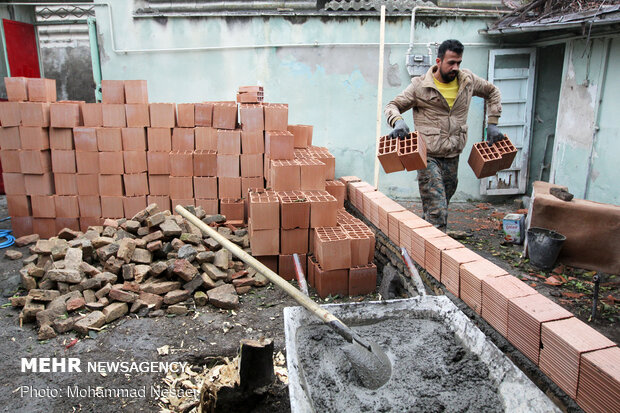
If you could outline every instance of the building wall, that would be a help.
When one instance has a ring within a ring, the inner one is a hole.
[[[314,144],[328,147],[337,158],[336,175],[356,175],[372,183],[374,173],[378,62],[379,18],[344,17],[340,18],[315,16],[299,18],[269,17],[226,18],[214,17],[132,18],[132,2],[114,0],[112,4],[113,29],[108,22],[109,8],[96,6],[96,12],[103,79],[147,79],[150,100],[156,102],[192,102],[210,100],[233,100],[238,86],[260,84],[265,87],[266,101],[289,104],[289,123],[314,124]],[[409,40],[410,17],[389,17],[386,28],[385,72],[382,107],[407,86],[409,79],[404,62]],[[416,26],[416,53],[426,54],[426,42],[440,42],[447,38],[458,38],[465,43],[489,43],[477,32],[489,21],[481,18],[418,18]],[[380,189],[394,197],[414,198],[418,196],[415,172],[386,175],[381,171]],[[455,199],[479,198],[479,183],[467,164],[469,145],[460,161],[460,183]],[[468,46],[465,52],[463,66],[486,78],[489,46]],[[468,120],[471,142],[482,138],[484,102],[479,98],[474,98]],[[314,44],[321,43],[369,43],[361,46],[338,46],[294,47],[289,44]],[[181,48],[216,47],[247,44],[247,48],[215,50],[177,50]],[[390,130],[382,118],[382,135]],[[147,51],[160,48],[174,49],[178,51]],[[412,126],[411,114],[405,114],[407,121]],[[261,47],[279,43],[282,47]],[[116,43],[112,45],[112,29]]]
[[[595,134],[592,155],[592,164],[589,176],[589,182],[585,198],[600,202],[610,203],[620,205],[620,185],[618,181],[618,160],[620,156],[620,124],[618,116],[620,89],[620,81],[614,72],[620,59],[620,37],[610,38],[609,52],[601,97],[598,125],[599,131]]]
[[[558,110],[558,115],[551,173],[552,182],[568,186],[570,191],[577,197],[605,203],[620,204],[620,193],[617,182],[617,160],[620,153],[620,148],[618,144],[617,97],[620,90],[620,79],[613,74],[614,64],[620,60],[620,38],[597,38],[588,43],[584,40],[574,40],[567,43]]]

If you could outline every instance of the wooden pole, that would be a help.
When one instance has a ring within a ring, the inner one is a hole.
[[[384,55],[385,33],[385,19],[386,9],[385,5],[381,5],[380,32],[380,39],[379,62],[378,81],[377,104],[376,133],[375,166],[374,164],[374,185],[376,189],[378,189],[379,179],[379,161],[377,156],[379,145],[379,141],[381,134],[382,106],[383,79],[384,75],[383,65]]]

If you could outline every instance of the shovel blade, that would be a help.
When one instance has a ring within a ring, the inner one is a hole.
[[[347,358],[350,362],[355,372],[365,387],[373,390],[381,387],[389,381],[392,373],[392,365],[387,355],[379,345],[373,342],[370,343],[371,351],[354,341],[352,343],[344,347],[343,350]]]

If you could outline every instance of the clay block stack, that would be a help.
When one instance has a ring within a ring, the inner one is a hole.
[[[250,240],[253,255],[285,279],[292,279],[295,275],[293,254],[299,254],[304,269],[320,275],[308,281],[315,286],[314,280],[326,280],[315,284],[321,296],[332,294],[349,294],[349,271],[352,267],[350,260],[346,262],[338,261],[342,254],[334,256],[322,253],[330,249],[323,246],[339,237],[337,244],[347,256],[351,256],[351,237],[337,224],[338,209],[344,207],[345,183],[335,180],[335,159],[326,148],[312,146],[312,125],[288,125],[288,104],[261,103],[258,99],[262,91],[241,88],[236,100],[243,102],[240,108],[242,131],[242,150],[241,161],[242,175],[248,179],[261,167],[267,182],[268,191],[262,191],[250,186],[248,209]],[[372,285],[361,288],[354,281],[352,290],[358,294],[374,291],[376,281],[376,267]],[[370,245],[369,231],[357,231],[351,236],[366,240],[366,246]],[[367,250],[364,261],[358,260],[359,265],[368,265],[373,257]],[[314,252],[319,261],[306,258]],[[317,266],[316,272],[306,266]],[[264,142],[264,164],[262,159]],[[316,245],[321,246],[315,253]]]
[[[294,277],[295,272],[292,254],[299,253],[302,267],[306,268],[306,256],[309,252],[310,214],[310,205],[304,193],[300,191],[284,191],[276,193],[279,203],[281,221],[280,230],[280,248],[278,260],[279,264],[279,274],[286,279],[290,279]]]
[[[314,228],[312,239],[313,251],[314,255],[308,258],[308,269],[310,284],[315,287],[319,295],[323,298],[331,294],[348,295],[352,296],[371,293],[376,290],[377,272],[376,266],[372,262],[374,257],[375,237],[371,230],[362,222],[341,209],[338,213],[336,226]]]
[[[288,125],[288,104],[264,103],[263,87],[244,86],[239,88],[236,101],[189,103],[150,103],[148,97],[147,83],[143,80],[103,80],[102,85],[103,103],[55,102],[55,80],[6,78],[11,101],[0,106],[2,150],[10,213],[14,218],[14,233],[18,236],[35,232],[49,238],[65,227],[74,230],[100,224],[104,218],[130,218],[151,203],[166,211],[178,204],[200,206],[209,214],[222,213],[230,221],[243,221],[246,213],[243,198],[253,191],[248,203],[249,215],[257,215],[250,222],[253,253],[277,269],[281,262],[285,278],[292,276],[292,253],[307,254],[313,251],[315,228],[337,228],[337,209],[344,206],[345,184],[335,180],[335,159],[326,148],[312,146],[312,125]],[[277,209],[278,221],[266,220],[259,215],[263,207]],[[279,193],[264,192],[266,176],[269,187]],[[284,226],[280,226],[279,213],[282,204]],[[322,262],[331,270],[329,259]]]
[[[146,80],[102,80],[103,103],[56,102],[55,80],[49,79],[5,78],[9,101],[0,103],[0,145],[9,210],[15,236],[36,233],[49,238],[65,227],[74,230],[100,224],[103,218],[131,217],[151,203],[155,203],[165,211],[177,204],[202,206],[208,214],[222,213],[231,221],[244,221],[244,204],[242,200],[248,190],[264,188],[264,152],[265,108],[269,108],[268,125],[271,129],[294,136],[287,131],[286,105],[262,105],[262,88],[242,87],[241,126],[237,123],[238,107],[236,102],[171,103],[149,103]],[[291,126],[305,146],[311,138],[311,126]],[[315,178],[317,164],[310,162],[304,176]],[[321,187],[318,181],[308,182],[312,190]],[[293,159],[292,145],[287,155]]]
[[[36,231],[46,234],[56,233],[56,205],[52,165],[52,154],[50,148],[50,105],[56,105],[56,88],[54,80],[44,79],[8,78],[6,83],[8,102],[0,102],[0,121],[2,125],[0,132],[1,157],[7,202],[15,234],[19,235],[28,234]],[[79,109],[76,117],[74,109],[79,104],[67,103],[68,111],[54,111],[54,126],[65,125],[71,127],[70,122],[79,122]],[[72,149],[72,142],[68,142],[68,150],[55,158],[56,164],[60,171],[71,173],[75,167],[75,161]],[[66,145],[62,137],[54,136],[55,147],[65,149]],[[63,207],[65,199],[60,199],[59,206]],[[74,215],[71,211],[67,210],[66,215]],[[76,202],[70,202],[74,207]]]
[[[50,117],[49,140],[51,151],[52,167],[55,190],[54,200],[55,204],[55,215],[47,218],[55,218],[55,233],[64,227],[79,228],[81,218],[85,225],[89,222],[88,217],[80,214],[79,202],[88,204],[88,199],[81,200],[77,188],[77,162],[74,141],[72,135],[72,128],[83,124],[80,106],[84,103],[78,102],[59,102],[50,104]],[[34,225],[33,232],[41,231]],[[24,141],[29,139],[24,135]],[[33,196],[32,202],[36,202]],[[51,232],[51,229],[47,233]]]
[[[280,249],[280,209],[279,200],[275,192],[271,191],[253,191],[249,193],[249,221],[250,243],[252,255],[256,257],[267,256],[277,256]]]
[[[240,134],[241,142],[240,167],[240,180],[239,184],[241,193],[239,197],[247,197],[249,189],[259,189],[265,187],[264,182],[265,126],[265,109],[262,104],[263,100],[263,87],[240,87],[237,99],[241,103],[239,109],[241,128]]]
[[[265,104],[264,114],[265,118],[265,175],[267,182],[267,187],[277,191],[304,190],[319,190],[324,191],[326,187],[326,180],[334,180],[335,174],[335,159],[326,148],[312,146],[312,137],[313,127],[308,125],[288,125],[288,105],[282,104]]]
[[[374,235],[366,225],[351,216],[343,209],[339,209],[337,199],[325,191],[316,190],[304,191],[295,190],[283,191],[250,191],[248,207],[251,251],[254,256],[285,279],[290,280],[296,277],[293,254],[298,254],[310,285],[315,287],[322,298],[331,294],[350,295],[368,294],[376,289],[376,267],[371,263],[374,256]]]
[[[263,102],[264,98],[264,91],[262,86],[243,86],[239,88],[237,96],[237,102],[242,103],[259,103]]]

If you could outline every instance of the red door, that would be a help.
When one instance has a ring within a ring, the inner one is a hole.
[[[34,25],[21,22],[3,19],[3,24],[7,56],[10,74],[13,77],[40,77],[37,41],[35,33],[35,29]],[[4,187],[1,172],[1,164],[0,166],[0,194],[4,194]]]
[[[37,43],[34,25],[21,22],[3,19],[3,24],[6,48],[11,77],[40,77],[39,62],[37,49]]]

